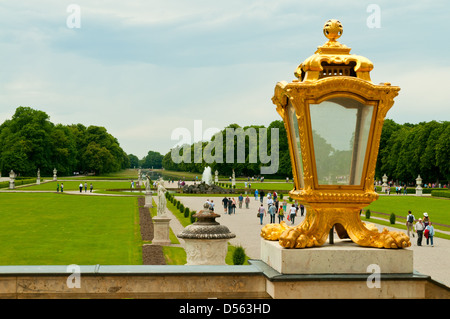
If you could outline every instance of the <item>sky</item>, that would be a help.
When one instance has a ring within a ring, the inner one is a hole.
[[[174,133],[180,128],[191,133],[187,138],[193,142],[210,129],[222,129],[232,123],[240,125],[267,125],[280,118],[271,100],[277,81],[293,81],[295,68],[327,41],[321,30],[328,19],[340,19],[344,29],[340,42],[351,48],[351,53],[367,57],[375,64],[371,76],[373,83],[388,82],[400,87],[401,91],[387,117],[401,124],[435,120],[450,121],[449,55],[450,43],[446,33],[450,10],[450,1],[405,0],[387,1],[258,0],[218,0],[110,1],[94,0],[0,1],[0,123],[11,118],[18,106],[26,106],[46,112],[53,123],[103,126],[117,139],[125,152],[142,158],[151,150],[165,154],[181,140]]]

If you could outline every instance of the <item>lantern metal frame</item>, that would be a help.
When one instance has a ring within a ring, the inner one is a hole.
[[[350,54],[350,49],[335,40],[342,34],[342,26],[338,20],[328,20],[324,27],[324,33],[330,41],[318,49],[316,53],[299,66],[294,74],[298,77],[290,83],[278,81],[272,100],[284,122],[287,132],[289,149],[293,171],[294,189],[289,192],[290,197],[305,205],[308,213],[302,223],[295,227],[290,227],[285,224],[269,224],[263,227],[261,234],[264,239],[278,240],[284,248],[300,248],[324,245],[331,228],[335,227],[340,238],[349,238],[360,246],[392,248],[402,248],[410,246],[409,237],[401,232],[393,232],[385,229],[380,234],[374,225],[366,225],[359,217],[361,210],[379,197],[374,188],[374,176],[383,123],[388,111],[392,106],[400,88],[389,83],[373,84],[370,79],[370,71],[374,66],[367,58]],[[310,111],[311,105],[318,104],[336,97],[352,99],[373,108],[360,181],[354,185],[320,184],[318,178]],[[296,133],[298,134],[300,150],[298,149]],[[294,113],[297,119],[290,121]]]

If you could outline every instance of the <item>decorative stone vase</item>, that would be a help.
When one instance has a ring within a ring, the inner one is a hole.
[[[196,222],[186,227],[177,237],[185,240],[185,249],[187,257],[187,261],[186,265],[225,265],[225,259],[228,249],[227,244],[228,240],[235,237],[235,234],[231,233],[227,227],[222,225],[221,225],[214,219],[221,216],[210,210],[207,204],[205,204],[204,209],[193,215],[197,220]]]

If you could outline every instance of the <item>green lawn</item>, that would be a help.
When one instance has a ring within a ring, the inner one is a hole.
[[[409,209],[412,213],[416,218],[423,217],[423,212],[427,212],[432,222],[441,223],[441,224],[450,225],[450,200],[430,197],[428,196],[419,197],[413,196],[390,195],[388,196],[381,196],[364,209],[369,209],[374,212],[393,213],[398,216],[402,216],[406,217]]]
[[[111,265],[142,264],[141,239],[139,229],[139,218],[136,198],[123,197],[79,196],[51,193],[0,193],[0,265],[65,265],[72,264],[87,265],[98,264]]]
[[[292,182],[287,183],[285,182],[250,182],[251,186],[251,188],[254,192],[255,189],[262,190],[260,189],[269,190],[283,190],[287,192],[292,190],[294,187]],[[236,188],[246,189],[245,188],[245,183],[239,182],[236,183]]]
[[[56,181],[46,182],[39,185],[35,185],[17,188],[15,190],[22,190],[45,191],[55,191],[56,193],[57,184],[61,185],[63,182],[64,186],[64,191],[78,191],[79,189],[80,181],[83,185],[83,193],[85,180],[79,180],[77,181]],[[90,184],[93,183],[93,190],[95,191],[109,189],[129,189],[131,185],[131,181],[92,181],[86,180],[88,187],[87,191],[89,192]]]

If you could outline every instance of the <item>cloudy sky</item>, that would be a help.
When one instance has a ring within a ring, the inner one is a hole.
[[[0,1],[0,123],[11,117],[18,106],[27,106],[46,112],[53,123],[94,125],[103,126],[116,137],[124,150],[141,158],[151,149],[166,154],[179,140],[172,140],[172,131],[184,127],[194,135],[194,121],[202,120],[202,132],[209,128],[223,128],[232,123],[242,125],[266,125],[279,118],[271,101],[275,84],[281,80],[292,81],[296,67],[327,41],[321,32],[326,19],[339,18],[345,30],[339,41],[352,48],[351,53],[368,57],[376,66],[371,74],[374,83],[389,82],[402,88],[388,117],[399,123],[438,120],[450,120],[449,102],[450,96],[448,76],[450,72],[448,30],[447,22],[450,17],[450,1],[402,0],[391,1],[249,0],[208,1],[204,0],[112,1],[90,0],[7,1]]]

